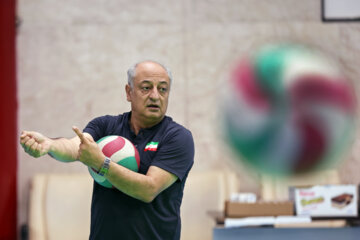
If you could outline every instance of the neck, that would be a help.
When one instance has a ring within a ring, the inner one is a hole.
[[[153,121],[141,121],[137,119],[132,116],[131,117],[130,122],[130,126],[133,132],[137,135],[141,129],[144,129],[152,127],[159,123],[163,118],[159,119],[161,120]]]

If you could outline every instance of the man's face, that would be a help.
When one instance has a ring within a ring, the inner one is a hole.
[[[126,86],[127,100],[131,102],[132,114],[132,118],[136,118],[137,121],[145,126],[155,124],[161,121],[165,115],[167,109],[170,86],[169,78],[165,69],[161,66],[152,62],[145,62],[137,65],[132,89],[129,85]]]

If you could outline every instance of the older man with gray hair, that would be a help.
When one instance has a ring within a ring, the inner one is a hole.
[[[167,107],[172,78],[170,70],[161,64],[154,61],[144,61],[136,64],[128,70],[128,83],[125,87],[127,100],[131,105],[131,111],[115,116],[108,115],[95,118],[81,131],[76,127],[72,127],[77,136],[70,139],[62,138],[51,139],[38,132],[23,131],[20,137],[20,142],[26,152],[33,157],[38,157],[48,154],[57,160],[67,162],[80,161],[87,166],[99,171],[106,168],[105,178],[110,181],[114,187],[113,189],[103,187],[94,181],[91,215],[91,230],[89,239],[111,240],[116,239],[180,239],[181,222],[180,217],[180,208],[185,182],[194,160],[194,144],[191,132],[175,122],[169,117],[165,115]],[[141,161],[139,172],[137,173],[113,162],[109,162],[95,142],[101,138],[109,135],[118,135],[129,139],[136,147],[139,152]],[[155,146],[149,151],[145,148],[149,142]]]

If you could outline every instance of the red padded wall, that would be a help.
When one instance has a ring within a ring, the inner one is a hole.
[[[0,128],[1,135],[0,140],[0,228],[0,239],[17,239],[17,234],[17,176],[17,111],[16,88],[16,69],[15,48],[16,22],[15,18],[16,0],[1,0],[0,3],[0,108]]]

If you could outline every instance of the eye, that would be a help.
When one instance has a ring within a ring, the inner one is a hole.
[[[160,90],[159,91],[162,93],[166,93],[168,89],[166,87],[162,87],[158,89]]]
[[[141,90],[145,91],[149,91],[150,89],[150,87],[148,86],[145,86],[141,87]]]

